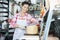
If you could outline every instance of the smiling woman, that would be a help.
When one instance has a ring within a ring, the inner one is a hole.
[[[38,23],[36,19],[34,18],[29,14],[26,12],[30,9],[28,9],[30,5],[30,3],[29,3],[25,1],[23,2],[22,3],[21,11],[14,16],[10,22],[11,23],[9,23],[12,28],[15,28],[15,31],[13,36],[13,40],[17,40],[18,38],[18,40],[22,37],[24,36],[25,31],[25,27],[33,23],[37,23],[36,24]],[[17,35],[16,36],[16,34],[17,34]]]

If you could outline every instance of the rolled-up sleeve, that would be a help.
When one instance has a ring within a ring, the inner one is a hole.
[[[30,15],[28,15],[30,22],[32,23],[36,22],[34,23],[38,23],[38,20],[37,20]]]
[[[9,23],[12,28],[14,28],[16,23],[17,18],[16,14],[14,17],[12,17],[10,22]]]

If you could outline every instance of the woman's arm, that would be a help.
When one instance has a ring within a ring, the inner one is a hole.
[[[9,23],[12,28],[19,28],[23,29],[24,28],[23,25],[20,25],[16,24],[16,22],[18,18],[17,19],[18,16],[16,14],[15,16],[11,18]]]
[[[27,15],[30,17],[28,17],[32,25],[34,22],[36,25],[39,24],[38,20],[34,18],[30,15]]]
[[[19,26],[19,25],[16,24],[17,19],[17,15],[13,16],[10,20],[9,18],[9,23],[12,28],[15,28]]]

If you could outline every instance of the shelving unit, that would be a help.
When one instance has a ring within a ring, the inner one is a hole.
[[[7,33],[9,28],[9,24],[8,24],[7,20],[9,17],[9,0],[1,0],[0,3],[0,15],[1,13],[0,17],[1,29],[0,33],[1,32],[2,33]],[[5,29],[2,29],[2,24],[5,20],[7,24]],[[5,18],[5,19],[4,20],[4,18]]]

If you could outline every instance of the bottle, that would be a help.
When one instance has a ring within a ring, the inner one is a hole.
[[[7,27],[7,22],[5,20],[2,24],[2,29],[6,29]]]

